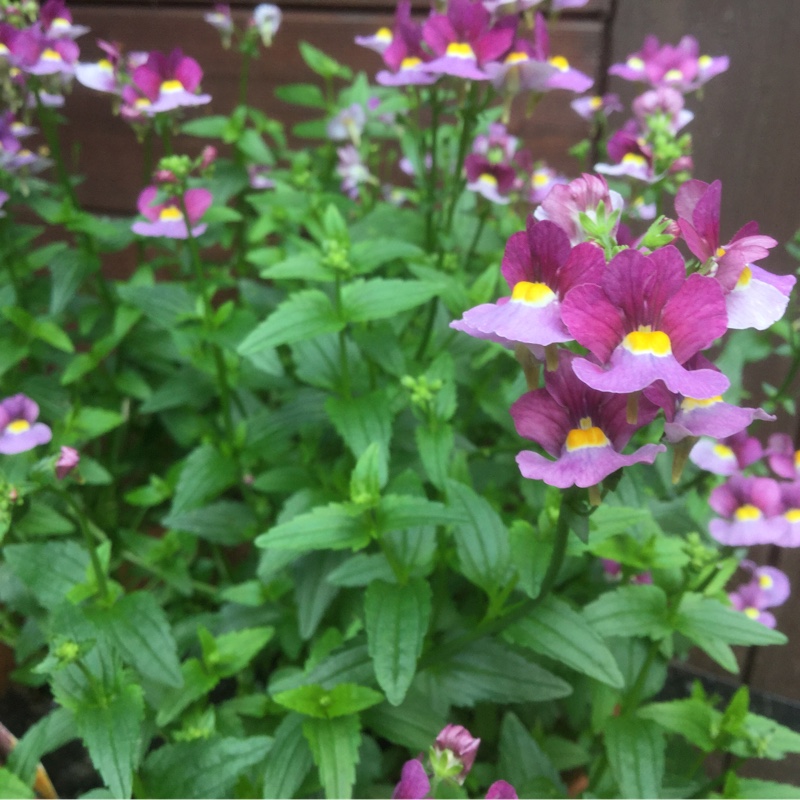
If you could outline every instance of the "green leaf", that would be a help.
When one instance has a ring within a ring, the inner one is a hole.
[[[374,442],[380,444],[384,453],[388,454],[392,431],[392,412],[386,391],[379,390],[356,398],[343,398],[331,396],[325,401],[325,410],[337,431],[357,458]]]
[[[298,631],[302,640],[308,640],[313,636],[326,611],[339,592],[339,588],[327,581],[327,576],[341,563],[342,555],[328,550],[309,553],[294,563],[293,568],[295,580],[295,600],[297,607],[297,617]]]
[[[420,281],[376,278],[368,281],[356,281],[345,286],[342,291],[343,314],[349,322],[361,322],[387,318],[420,305],[435,296],[441,290],[439,285]]]
[[[399,705],[403,700],[412,682],[430,620],[432,595],[429,585],[424,579],[416,578],[403,585],[374,581],[367,589],[364,601],[368,647],[374,666],[376,679],[392,705]]]
[[[330,282],[335,280],[335,274],[322,263],[322,255],[317,249],[297,253],[275,263],[271,260],[259,273],[262,278],[270,280],[285,280],[290,279],[307,281],[312,280]],[[247,260],[258,264],[258,259],[262,258],[261,251],[252,251]]]
[[[500,736],[500,759],[498,773],[514,786],[520,797],[541,797],[556,796],[566,791],[559,774],[551,760],[516,715],[508,711],[503,718]]]
[[[324,78],[330,78],[337,77],[346,80],[352,80],[352,72],[349,67],[341,64],[320,50],[306,42],[303,41],[299,43],[299,47],[302,58],[312,71]]]
[[[9,568],[25,585],[45,608],[52,608],[64,602],[65,597],[74,586],[84,582],[89,562],[89,554],[73,541],[52,541],[6,545],[3,550],[4,556]]]
[[[432,428],[426,425],[419,425],[415,431],[415,437],[419,454],[428,477],[433,485],[442,490],[449,476],[449,465],[454,445],[454,433],[452,425],[441,423]]]
[[[99,609],[93,615],[93,619],[111,639],[127,663],[131,664],[142,676],[171,687],[180,687],[183,682],[176,644],[166,614],[154,596],[147,592],[136,592],[123,597],[108,609]]]
[[[512,524],[509,530],[509,538],[512,564],[519,578],[519,586],[529,597],[534,598],[539,595],[542,582],[546,574],[553,550],[553,536],[539,526],[535,527],[525,520],[517,519]]]
[[[508,530],[489,502],[478,495],[466,485],[451,480],[447,485],[447,494],[450,507],[467,521],[455,525],[454,537],[459,560],[460,570],[471,582],[481,587],[491,596],[507,582],[510,565],[510,547]]]
[[[293,798],[312,766],[313,760],[309,745],[303,734],[303,719],[302,715],[292,713],[285,717],[274,732],[274,743],[270,751],[270,756],[267,760],[264,776],[262,798]]]
[[[204,661],[209,671],[220,677],[231,677],[241,672],[266,645],[274,635],[274,627],[254,627],[222,634],[214,638],[214,647],[211,653],[204,653]]]
[[[369,729],[377,735],[412,751],[426,751],[447,722],[446,716],[442,710],[435,708],[428,697],[412,688],[398,707],[385,702],[363,713],[362,718]]]
[[[64,352],[70,353],[74,351],[74,347],[68,335],[57,325],[52,321],[36,318],[19,306],[6,306],[1,309],[3,316],[23,332],[32,338],[39,339]]]
[[[316,289],[308,289],[293,294],[276,308],[273,313],[250,333],[238,347],[239,354],[247,356],[282,344],[290,344],[324,334],[341,330],[345,322],[338,317],[327,295]]]
[[[358,549],[365,546],[369,541],[369,533],[364,523],[361,510],[347,504],[333,503],[297,516],[285,523],[278,525],[257,537],[255,543],[258,547],[303,551],[321,549]]]
[[[384,531],[403,530],[408,528],[460,522],[464,520],[463,512],[434,501],[430,501],[425,498],[406,495],[400,495],[388,494],[382,498],[377,514],[379,530]]]
[[[370,688],[350,683],[342,683],[328,690],[316,684],[306,685],[273,695],[273,700],[280,705],[310,717],[322,719],[332,719],[354,714],[378,704],[384,700],[383,695]]]
[[[356,266],[357,272],[363,274],[371,271],[394,260],[406,260],[412,258],[418,258],[424,255],[424,251],[412,243],[399,239],[377,238],[355,243],[351,249],[350,256],[352,261]]]
[[[8,767],[28,786],[33,784],[38,764],[42,756],[55,750],[77,737],[73,714],[65,708],[57,708],[32,725],[19,740],[16,746],[8,757]]]
[[[187,532],[214,543],[231,546],[250,541],[255,533],[256,517],[244,503],[226,500],[221,500],[204,507],[171,514],[161,520],[163,525],[172,529]]]
[[[124,423],[125,419],[121,413],[107,409],[84,406],[75,412],[68,422],[68,437],[70,441],[83,443],[97,438]]]
[[[245,739],[229,737],[165,744],[149,754],[142,768],[141,775],[145,790],[141,795],[153,798],[212,798],[233,796],[233,788],[247,770],[262,761],[266,761],[273,740],[268,736],[251,736]]]
[[[70,533],[76,529],[73,522],[39,499],[34,499],[29,510],[14,526],[16,532],[23,538],[41,536],[53,536]],[[83,457],[80,465],[83,467]]]
[[[637,715],[640,719],[651,720],[670,732],[677,733],[705,752],[712,752],[715,747],[713,731],[721,714],[704,701],[696,698],[649,704],[639,709]]]
[[[195,302],[191,295],[183,285],[174,283],[161,283],[154,285],[120,285],[117,290],[120,297],[124,302],[141,310],[152,322],[161,327],[171,329],[175,327],[180,320],[195,315]]]
[[[21,798],[25,800],[36,797],[31,787],[22,781],[13,773],[4,767],[0,767],[0,799],[4,800],[7,799]]]
[[[737,777],[737,787],[738,791],[735,796],[741,798],[748,798],[752,800],[768,800],[774,798],[782,798],[786,800],[794,800],[800,797],[800,787],[788,784],[773,781],[750,778]],[[725,797],[731,797],[726,792]]]
[[[636,585],[622,586],[603,594],[596,600],[584,608],[583,614],[590,624],[601,636],[608,637],[617,636],[622,637],[645,636],[661,638],[670,634],[670,628],[668,624],[666,595],[662,589],[654,585]]]
[[[616,688],[623,688],[624,679],[612,654],[600,635],[594,630],[582,615],[575,611],[564,601],[550,595],[529,617],[509,627],[505,635],[510,641],[552,658],[580,672]]]
[[[318,768],[321,782],[327,798],[339,798],[347,800],[352,797],[352,791],[356,776],[356,768],[359,758],[358,753],[361,739],[358,716],[346,716],[335,719],[309,719],[303,723],[303,732],[310,746],[314,761]]]
[[[214,115],[195,119],[185,122],[181,126],[181,131],[186,134],[204,138],[221,138],[229,125],[229,120],[227,116],[219,115]]]
[[[727,644],[740,645],[756,645],[783,644],[788,640],[782,633],[775,631],[714,599],[695,594],[686,594],[681,604],[675,622],[676,629],[701,646],[706,639],[717,639]]]
[[[270,693],[278,693],[301,686],[316,684],[328,689],[344,683],[367,683],[373,678],[373,669],[366,645],[358,645],[341,651],[329,656],[306,673],[298,672],[288,676],[279,676],[269,684]]]
[[[238,478],[238,471],[235,463],[220,453],[214,445],[207,443],[199,446],[186,457],[176,488],[170,514],[177,514],[200,506],[237,482]]]
[[[256,131],[252,129],[247,129],[238,137],[235,143],[237,149],[247,157],[252,163],[269,165],[274,164],[275,159],[271,151],[264,141],[261,135]]]
[[[388,467],[386,454],[379,442],[374,442],[366,448],[359,458],[351,474],[350,485],[350,493],[351,501],[357,505],[373,506],[379,501],[381,488],[385,485],[388,478]]]
[[[193,702],[211,691],[219,681],[219,677],[215,674],[211,674],[197,658],[190,658],[181,665],[181,676],[183,685],[178,689],[165,694],[160,704],[156,719],[157,726],[164,726],[168,724]]]
[[[68,249],[62,243],[58,243],[54,246],[59,248],[59,252],[54,252],[47,262],[51,275],[51,293],[49,310],[51,314],[56,315],[62,312],[71,302],[82,282],[91,271],[95,265],[91,259],[87,259],[83,252],[79,250]]]
[[[341,587],[361,587],[369,585],[373,581],[380,580],[391,583],[395,575],[385,556],[381,553],[368,554],[364,553],[358,553],[348,559],[330,573],[326,579],[331,584]]]
[[[135,684],[128,683],[120,685],[111,697],[105,696],[103,704],[91,705],[82,704],[75,712],[76,726],[89,752],[93,763],[114,797],[125,798],[131,797],[133,773],[139,761],[142,733],[141,727],[144,719],[144,704],[141,687]]]
[[[540,702],[566,696],[572,692],[572,687],[565,681],[502,644],[486,640],[470,646],[440,665],[424,670],[434,678],[436,690],[441,697],[458,706],[471,706],[480,701],[507,703]]]
[[[302,84],[299,83],[280,86],[275,89],[275,94],[278,99],[291,104],[301,106],[322,109],[326,109],[326,103],[320,88],[313,84]]]
[[[201,408],[215,396],[215,386],[210,377],[190,367],[188,367],[169,376],[147,399],[140,408],[141,413],[154,413],[187,405],[196,408]]]
[[[605,735],[605,744],[611,770],[618,784],[621,798],[660,798],[664,773],[664,764],[665,740],[662,732],[654,722],[629,716],[622,716],[609,719],[606,724]]]

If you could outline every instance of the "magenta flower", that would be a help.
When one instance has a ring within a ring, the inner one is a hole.
[[[682,365],[699,351],[708,347],[726,331],[727,320],[722,292],[716,281],[696,274],[685,278],[685,263],[675,247],[667,246],[647,256],[630,249],[619,252],[608,265],[600,284],[583,284],[572,289],[562,302],[562,318],[572,336],[598,359],[599,365],[583,358],[575,360],[575,374],[589,386],[601,391],[620,393],[636,392],[661,379],[670,391],[688,397],[707,399],[721,394],[729,387],[729,381],[722,373],[707,369],[688,370]]]
[[[696,443],[689,454],[689,458],[700,468],[718,475],[729,476],[740,472],[763,457],[764,453],[763,447],[757,438],[749,436],[746,430],[742,430],[716,441],[709,439],[702,439]],[[725,405],[721,403],[712,403],[710,407],[712,411],[716,405]],[[726,413],[726,409],[720,409],[720,415],[724,417]],[[751,411],[751,409],[738,409],[738,411]]]
[[[776,433],[769,437],[766,452],[769,466],[777,476],[791,480],[797,480],[800,476],[800,450],[796,450],[792,439],[788,434]]]
[[[713,57],[706,55],[699,55],[699,46],[697,40],[690,36],[684,36],[676,46],[666,44],[661,46],[657,37],[651,35],[646,37],[641,50],[629,56],[625,63],[612,65],[609,69],[609,74],[618,76],[628,80],[648,83],[654,88],[665,86],[673,88],[683,93],[693,91],[718,74],[727,70],[729,63],[728,56]]]
[[[72,15],[66,6],[65,0],[48,0],[40,9],[39,20],[45,36],[53,38],[66,38],[73,39],[88,32],[89,28],[82,25],[74,25]]]
[[[630,119],[622,129],[615,132],[609,139],[607,143],[607,153],[612,163],[599,163],[595,165],[595,171],[605,174],[616,176],[627,176],[650,183],[654,182],[660,177],[654,173],[653,154],[652,149],[640,135],[637,123]]]
[[[509,193],[515,184],[516,172],[510,165],[501,163],[494,163],[484,156],[477,153],[473,153],[467,156],[464,164],[468,182],[466,188],[481,195],[491,202],[498,204],[506,204],[510,202]]]
[[[77,63],[75,70],[75,78],[84,86],[100,91],[111,93],[119,93],[121,88],[120,73],[124,66],[121,50],[118,45],[97,39],[98,46],[105,52],[105,58],[95,63]]]
[[[229,48],[234,30],[234,25],[231,13],[230,5],[225,3],[215,3],[212,11],[204,14],[204,20],[218,31],[221,37],[224,46]]]
[[[182,239],[188,238],[187,224],[178,198],[171,197],[162,202],[156,202],[159,189],[155,186],[148,186],[140,194],[136,204],[140,212],[148,221],[137,221],[132,226],[133,232],[141,236],[161,236],[169,238]],[[206,224],[196,224],[212,203],[212,195],[208,190],[201,188],[193,188],[186,191],[183,198],[193,238],[200,235],[208,228]]]
[[[500,780],[490,785],[486,795],[486,800],[517,800],[518,796],[513,786],[506,781]]]
[[[361,46],[372,50],[382,55],[388,47],[393,42],[393,34],[390,28],[382,27],[373,34],[365,36],[361,35],[355,37],[355,43]]]
[[[473,737],[465,727],[458,725],[448,724],[438,735],[433,746],[435,756],[446,754],[448,761],[447,773],[456,765],[460,765],[460,771],[454,776],[457,783],[461,785],[472,768],[475,759],[481,742],[480,738]],[[452,766],[449,761],[455,762]]]
[[[425,65],[425,71],[431,74],[443,74],[473,80],[489,80],[483,66],[502,57],[509,49],[513,41],[517,20],[514,16],[504,17],[494,25],[490,24],[490,13],[481,3],[470,0],[448,0],[446,14],[432,14],[423,25],[423,38],[435,55],[434,59]]]
[[[79,52],[79,46],[71,39],[41,35],[36,38],[36,56],[35,60],[28,58],[19,60],[18,65],[24,72],[35,75],[56,75],[69,76],[74,74]],[[24,42],[24,37],[18,37],[16,44]],[[10,52],[14,53],[14,47]]]
[[[566,294],[576,286],[589,281],[599,281],[605,268],[602,251],[591,243],[582,243],[572,249],[566,234],[554,223],[547,221],[538,222],[529,216],[525,231],[512,234],[507,243],[501,267],[505,279],[512,291],[511,298],[502,298],[496,303],[479,305],[465,312],[461,320],[451,323],[451,327],[477,337],[496,341],[503,340],[543,346],[570,341],[574,338],[561,320],[561,305]]]
[[[425,69],[431,58],[423,46],[423,33],[421,25],[411,19],[411,0],[400,0],[396,10],[394,28],[386,45],[381,52],[384,62],[388,69],[378,72],[375,79],[379,84],[390,86],[413,85],[427,85],[436,82],[438,75],[431,75]],[[377,50],[377,46],[372,47]]]
[[[785,535],[777,544],[783,547],[795,547],[800,546],[800,482],[795,481],[790,483],[782,483],[780,486],[783,505],[783,517],[787,524],[787,530]]]
[[[541,203],[555,185],[565,185],[569,183],[568,178],[554,169],[547,166],[545,162],[540,161],[535,163],[530,171],[530,177],[527,189],[527,198],[530,203],[536,205]]]
[[[520,13],[540,4],[543,0],[482,0],[484,7],[493,14]]]
[[[535,218],[541,220],[549,220],[557,224],[568,234],[570,241],[573,245],[586,241],[588,237],[580,221],[580,215],[585,214],[592,219],[596,219],[598,208],[603,205],[607,213],[620,211],[624,205],[623,198],[617,192],[610,190],[605,180],[598,175],[584,174],[565,185],[555,185],[534,213]],[[611,232],[616,233],[618,221]]]
[[[695,115],[685,107],[684,95],[670,87],[658,87],[660,88],[645,92],[634,100],[632,105],[634,113],[639,122],[640,126],[644,126],[646,120],[654,116],[659,115],[666,117],[669,121],[669,129],[674,134],[687,125]]]
[[[148,116],[186,106],[194,106],[208,103],[211,99],[210,95],[197,93],[203,73],[201,67],[195,59],[183,55],[182,49],[176,48],[168,55],[155,50],[148,55],[147,61],[134,69],[132,74],[133,86],[136,96],[124,93],[123,98],[128,105],[133,105],[140,114]]]
[[[783,516],[784,506],[780,485],[771,478],[732,475],[726,483],[714,489],[709,498],[709,504],[721,518],[713,519],[708,526],[712,537],[723,544],[731,546],[751,546],[759,544],[781,544],[789,533],[788,520]]]
[[[0,454],[15,454],[27,451],[39,445],[48,443],[52,437],[52,431],[47,425],[36,421],[39,414],[39,408],[37,403],[22,393],[0,400]]]
[[[63,480],[78,464],[80,460],[80,455],[78,451],[73,448],[66,446],[62,446],[58,457],[55,464],[56,475],[59,480]]]
[[[392,795],[393,800],[423,800],[428,797],[431,788],[429,779],[422,763],[416,758],[405,762],[401,772],[401,778],[396,786]]]
[[[622,111],[623,107],[617,94],[611,93],[607,93],[601,96],[597,95],[585,96],[577,98],[571,101],[570,106],[577,113],[585,120],[590,121],[598,114],[607,116],[616,111]]]
[[[630,455],[623,455],[622,451],[637,428],[626,421],[626,397],[619,395],[599,392],[589,387],[577,378],[572,369],[574,355],[563,350],[559,352],[558,370],[545,373],[545,388],[526,393],[512,405],[511,412],[518,434],[537,442],[556,461],[552,461],[532,451],[519,452],[516,460],[524,477],[540,480],[558,488],[594,486],[620,468],[637,463],[652,463],[659,452],[665,451],[665,445],[646,444]],[[645,424],[655,417],[657,408],[644,399],[639,409],[639,424]]]
[[[780,570],[772,567],[766,566],[759,567],[749,560],[743,560],[739,566],[751,572],[752,578],[748,583],[742,585],[728,595],[733,607],[772,629],[776,626],[775,617],[764,609],[782,605],[792,593],[788,576]]]

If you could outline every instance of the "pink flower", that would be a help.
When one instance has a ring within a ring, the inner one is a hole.
[[[62,446],[55,465],[56,475],[59,480],[63,480],[78,464],[80,459],[80,455],[78,451],[73,448],[66,446]]]
[[[150,185],[140,193],[137,203],[140,212],[148,221],[137,221],[132,226],[133,232],[143,236],[161,236],[169,238],[184,239],[188,238],[187,226],[179,200],[175,197],[171,197],[161,203],[157,203],[158,188]],[[205,224],[195,225],[212,203],[212,195],[207,189],[195,188],[186,190],[183,198],[193,238],[200,235],[207,229]]]

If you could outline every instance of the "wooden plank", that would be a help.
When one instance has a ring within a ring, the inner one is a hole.
[[[94,36],[124,42],[127,49],[157,49],[167,51],[179,44],[204,67],[203,89],[212,95],[212,104],[193,113],[226,113],[235,105],[239,68],[238,55],[221,49],[216,31],[202,21],[202,15],[195,9],[162,8],[144,14],[140,8],[115,8],[75,4],[72,11],[76,20],[91,27]],[[129,126],[111,114],[109,97],[76,85],[64,111],[70,122],[65,134],[66,150],[79,152],[73,167],[88,177],[80,189],[80,197],[88,207],[123,213],[134,211],[136,198],[144,183],[142,153]],[[288,123],[313,117],[312,113],[283,104],[272,95],[276,86],[305,80],[317,81],[301,59],[296,44],[301,40],[309,41],[344,63],[373,76],[383,65],[377,54],[353,44],[354,35],[371,33],[390,20],[387,15],[362,12],[335,15],[324,12],[303,13],[290,11],[285,14],[285,24],[270,51],[252,66],[249,100],[254,106]],[[544,158],[557,167],[576,175],[580,168],[566,153],[567,148],[585,135],[585,124],[569,107],[569,93],[554,92],[544,98],[533,119],[517,119],[513,127],[532,145],[535,158]],[[564,54],[575,66],[594,76],[599,68],[603,26],[596,20],[562,20],[553,33],[553,51]],[[186,146],[195,153],[202,142],[187,139]],[[91,46],[84,46],[84,58],[95,58]]]

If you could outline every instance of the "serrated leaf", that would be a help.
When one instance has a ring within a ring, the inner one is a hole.
[[[755,645],[784,644],[787,640],[785,635],[749,618],[744,614],[726,606],[718,600],[694,594],[688,594],[684,596],[675,621],[675,628],[699,645],[708,639],[717,639],[727,644],[740,645]]]
[[[327,295],[316,289],[308,289],[293,294],[276,308],[274,312],[251,332],[238,347],[238,352],[245,356],[253,354],[265,349],[309,339],[316,336],[341,330],[345,322],[338,317]]]
[[[366,586],[376,580],[391,582],[394,576],[392,569],[383,553],[368,554],[364,553],[358,553],[345,561],[330,573],[326,579],[331,584],[341,587],[357,587]]]
[[[170,514],[177,514],[200,506],[234,484],[238,479],[238,471],[234,462],[224,456],[211,444],[203,444],[191,452],[185,460],[176,488]]]
[[[324,614],[339,592],[339,588],[326,580],[328,575],[341,563],[342,555],[335,552],[326,551],[310,553],[299,560],[292,566],[295,580],[295,598],[297,609],[298,632],[303,640],[308,640],[313,636]]]
[[[618,784],[621,798],[656,798],[661,796],[665,759],[664,755],[665,743],[663,733],[654,722],[629,716],[610,718],[605,725],[605,744],[611,770]]]
[[[441,286],[421,281],[376,278],[366,281],[356,281],[345,286],[342,291],[343,314],[347,320],[354,323],[387,318],[420,305],[439,293]]]
[[[336,276],[329,268],[323,265],[321,253],[316,250],[293,254],[280,262],[269,264],[259,272],[260,277],[271,280],[285,280],[290,279],[307,281],[312,280],[327,282],[334,281]],[[259,251],[254,251],[247,259],[255,262],[259,255]]]
[[[399,706],[394,706],[386,702],[364,712],[362,718],[366,726],[375,734],[412,751],[426,751],[447,722],[446,716],[441,710],[434,708],[428,697],[412,688]]]
[[[553,792],[563,793],[565,789],[558,772],[550,759],[516,715],[508,711],[503,718],[500,735],[500,759],[498,772],[515,787],[521,797],[545,796],[553,796]],[[542,787],[550,790],[545,794],[541,792]]]
[[[74,413],[68,423],[69,441],[82,443],[99,437],[119,426],[126,420],[120,412],[102,408],[83,406]]]
[[[753,800],[766,800],[774,798],[782,798],[786,800],[794,800],[800,797],[800,787],[773,781],[750,778],[742,778],[737,776],[737,786],[738,790],[737,797]]]
[[[376,678],[391,705],[399,705],[403,700],[412,682],[430,620],[432,595],[429,585],[424,579],[416,578],[403,585],[378,581],[371,583],[367,589],[364,601],[368,646],[373,662]]]
[[[46,542],[5,545],[3,551],[6,562],[11,570],[33,594],[40,603],[47,608],[51,608],[64,602],[64,598],[75,585],[84,582],[89,562],[89,555],[77,543],[70,541],[51,541]]]
[[[325,401],[325,410],[337,431],[357,458],[374,442],[379,443],[388,455],[392,431],[392,413],[386,392],[380,390],[355,398],[342,398],[331,396]]]
[[[420,424],[415,431],[415,438],[419,455],[428,477],[433,485],[442,490],[448,478],[449,464],[454,445],[454,433],[453,428],[450,424],[439,423],[435,428]]]
[[[182,686],[178,689],[169,692],[162,698],[156,718],[156,723],[160,726],[165,726],[173,720],[187,707],[193,702],[211,691],[219,681],[219,676],[210,673],[202,663],[196,658],[190,658],[181,665]]]
[[[285,523],[278,525],[255,539],[255,544],[260,547],[301,551],[321,549],[357,549],[366,545],[369,540],[369,534],[362,519],[362,511],[349,505],[338,503],[333,503],[297,516]]]
[[[654,585],[636,585],[622,586],[604,593],[596,600],[585,607],[583,613],[588,622],[601,636],[608,637],[617,636],[621,637],[644,636],[659,638],[667,635],[671,632],[667,622],[667,596],[661,588]]]
[[[321,109],[326,109],[326,104],[321,89],[317,86],[313,84],[298,83],[280,86],[275,89],[275,95],[282,101],[295,105]]]
[[[454,526],[454,536],[461,572],[473,583],[479,586],[491,595],[506,582],[510,566],[510,547],[508,530],[489,502],[479,496],[466,485],[451,480],[447,485],[447,494],[450,507],[466,520]]]
[[[659,703],[652,703],[637,710],[637,716],[642,719],[651,720],[667,730],[681,735],[691,743],[705,752],[714,751],[714,735],[711,731],[716,729],[721,714],[702,700],[693,698]]]
[[[123,301],[141,310],[147,318],[160,327],[171,329],[183,318],[195,316],[195,302],[192,296],[184,286],[176,283],[161,283],[154,285],[120,285],[117,290]]]
[[[267,798],[286,798],[293,797],[313,765],[313,759],[309,745],[303,734],[303,719],[301,715],[292,713],[285,717],[275,731],[273,745],[265,768],[262,797]]]
[[[224,633],[214,638],[215,648],[212,657],[208,658],[207,666],[211,672],[220,677],[230,677],[241,672],[266,645],[274,635],[274,627],[255,627]]]
[[[129,683],[119,686],[112,697],[106,697],[102,705],[81,705],[75,712],[76,726],[89,752],[93,763],[114,797],[127,798],[131,796],[133,773],[138,763],[142,734],[141,728],[144,717],[144,705],[141,686]]]
[[[278,676],[274,681],[270,682],[269,689],[271,693],[278,693],[305,685],[317,684],[327,689],[333,688],[337,685],[344,683],[368,683],[373,675],[373,669],[366,645],[361,644],[341,651],[329,656],[306,673],[298,673],[288,676]]]
[[[463,512],[445,505],[416,496],[387,494],[381,500],[377,514],[378,526],[381,531],[403,530],[417,527],[462,522],[465,518]]]
[[[351,249],[350,256],[358,273],[363,274],[371,271],[384,264],[397,259],[405,260],[411,258],[418,258],[424,254],[423,250],[416,245],[401,239],[376,238],[355,243]]]
[[[616,688],[623,688],[624,679],[612,654],[600,635],[596,633],[582,615],[575,611],[564,601],[550,595],[529,617],[508,627],[505,635],[510,641],[556,660],[578,671]]]
[[[73,714],[65,708],[57,708],[35,723],[26,731],[8,757],[8,766],[26,785],[31,786],[34,781],[38,763],[44,755],[57,749],[77,737]]]
[[[19,306],[6,306],[1,309],[3,316],[23,332],[35,339],[39,339],[64,352],[70,353],[74,352],[74,347],[68,335],[55,323],[46,319],[38,319]]]
[[[322,719],[332,719],[358,713],[383,701],[383,695],[370,688],[350,683],[342,683],[328,690],[318,685],[306,685],[273,695],[273,700],[280,705],[307,716]]]
[[[221,500],[204,507],[170,514],[161,520],[163,525],[174,530],[187,532],[214,543],[231,546],[251,540],[255,532],[256,518],[252,511],[244,503],[226,500]]]
[[[326,798],[339,798],[347,800],[352,797],[352,791],[356,776],[356,766],[358,762],[358,752],[361,739],[359,721],[357,716],[346,716],[335,719],[309,719],[303,723],[303,732],[310,746],[314,761],[318,768]]]
[[[29,510],[15,525],[15,531],[23,538],[41,536],[53,536],[70,533],[76,529],[73,522],[59,513],[41,500],[34,500]],[[83,457],[80,465],[83,467]]]
[[[143,795],[152,798],[212,798],[233,796],[232,790],[237,781],[250,767],[266,759],[273,741],[269,736],[251,736],[245,739],[229,737],[166,744],[149,754],[141,770],[142,778],[146,790]]]

